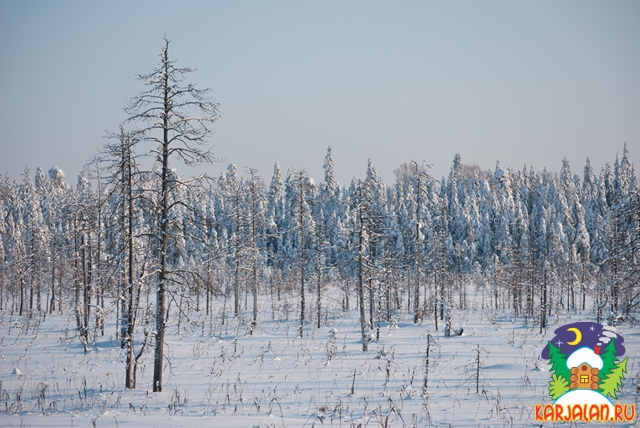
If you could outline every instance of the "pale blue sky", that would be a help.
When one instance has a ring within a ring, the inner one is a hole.
[[[305,169],[319,181],[327,145],[332,145],[338,180],[345,185],[353,176],[363,177],[369,157],[386,183],[393,183],[393,171],[402,162],[413,160],[430,162],[437,178],[448,173],[454,154],[460,152],[463,162],[493,169],[498,159],[503,167],[522,168],[524,164],[559,171],[564,155],[570,160],[573,171],[581,174],[587,155],[597,169],[620,153],[626,140],[635,166],[640,165],[640,1],[466,1],[446,2],[410,1],[325,1],[185,2],[153,1],[0,1],[0,173],[19,179],[24,166],[61,167],[73,185],[80,168],[104,143],[105,130],[115,130],[125,117],[122,109],[128,99],[144,89],[135,76],[152,70],[157,64],[165,32],[171,41],[170,53],[179,65],[199,68],[190,78],[201,87],[211,87],[214,99],[221,103],[222,114],[211,140],[223,162],[206,168],[215,176],[229,163],[258,168],[268,182],[275,160],[287,168]]]

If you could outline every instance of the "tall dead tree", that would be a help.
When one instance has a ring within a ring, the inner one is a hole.
[[[134,335],[141,285],[135,278],[136,266],[136,250],[134,230],[136,200],[139,198],[134,191],[140,172],[134,149],[140,140],[140,134],[128,131],[121,124],[119,132],[107,136],[115,142],[107,143],[96,157],[96,162],[102,163],[106,174],[104,178],[117,195],[120,214],[119,218],[121,242],[121,282],[119,288],[119,331],[121,346],[126,352],[126,362],[125,383],[127,389],[134,389],[136,384],[135,373],[135,363],[141,355],[146,343],[136,357],[134,353]],[[140,276],[145,275],[142,269]]]
[[[259,247],[258,242],[259,228],[263,226],[263,221],[261,204],[264,193],[264,186],[257,174],[257,169],[248,168],[250,179],[249,188],[251,208],[250,209],[250,222],[252,266],[251,268],[252,276],[252,296],[253,300],[252,311],[252,317],[250,333],[252,334],[258,323],[258,287],[259,265]]]
[[[358,285],[359,307],[362,342],[362,348],[363,352],[368,352],[368,332],[369,328],[367,324],[366,318],[364,290],[365,260],[365,252],[368,246],[367,226],[366,228],[367,221],[366,216],[367,210],[367,206],[364,200],[362,192],[362,184],[357,188],[358,196],[357,214],[358,218]]]
[[[124,111],[130,115],[126,122],[143,124],[139,132],[144,135],[143,140],[155,146],[148,152],[155,156],[160,167],[159,182],[160,193],[159,197],[158,224],[159,230],[156,237],[159,244],[159,262],[156,292],[156,319],[153,392],[162,391],[162,382],[165,326],[167,313],[166,292],[172,276],[168,264],[167,252],[172,220],[172,210],[175,206],[185,204],[185,201],[171,201],[170,194],[177,186],[183,185],[175,174],[171,174],[171,161],[177,158],[187,165],[213,162],[211,151],[207,146],[206,139],[211,132],[210,125],[219,118],[218,105],[208,99],[209,89],[199,89],[191,83],[185,83],[185,76],[196,70],[191,68],[178,68],[169,56],[169,40],[165,38],[160,63],[151,73],[138,76],[148,89],[132,99]]]
[[[304,325],[306,307],[305,292],[305,277],[307,261],[307,244],[306,240],[307,230],[313,228],[310,210],[306,199],[311,191],[313,186],[312,180],[307,175],[305,170],[293,171],[291,174],[291,182],[294,190],[298,198],[296,212],[296,229],[299,235],[299,243],[300,253],[299,257],[300,277],[300,316],[299,337],[302,337]]]

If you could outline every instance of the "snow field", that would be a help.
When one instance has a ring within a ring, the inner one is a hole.
[[[370,352],[362,353],[357,310],[344,314],[334,307],[319,330],[309,321],[302,339],[297,337],[298,323],[293,310],[289,320],[269,321],[271,312],[260,312],[262,320],[252,336],[247,334],[250,313],[241,321],[215,316],[212,323],[202,312],[177,329],[177,315],[173,313],[168,327],[163,393],[151,393],[153,354],[147,350],[138,369],[137,390],[124,390],[124,354],[115,338],[115,323],[107,324],[104,336],[99,336],[85,356],[70,315],[51,315],[44,320],[13,317],[0,313],[0,426],[41,427],[95,426],[100,427],[317,427],[534,426],[534,403],[551,403],[547,393],[549,378],[548,365],[538,356],[558,325],[586,319],[588,315],[560,316],[544,335],[522,318],[480,310],[454,311],[454,327],[464,327],[464,335],[445,338],[442,331],[435,332],[431,320],[415,325],[410,314],[400,314],[395,323],[380,325],[380,340],[370,343]],[[640,333],[627,326],[620,326],[629,358],[629,373],[617,402],[637,404],[635,377],[640,359]],[[428,333],[431,337],[426,397],[423,393]],[[477,379],[478,353],[480,357],[480,371]],[[294,298],[287,304],[296,306]]]

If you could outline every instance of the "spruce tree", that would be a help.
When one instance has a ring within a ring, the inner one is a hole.
[[[623,360],[613,368],[608,376],[599,383],[601,387],[599,391],[604,395],[610,395],[613,399],[617,399],[616,395],[619,391],[622,384],[622,382],[625,378],[626,368],[628,357]]]
[[[565,354],[549,340],[549,358],[551,366],[551,371],[555,373],[558,377],[562,377],[568,382],[571,375],[566,363],[567,359]]]
[[[603,361],[603,367],[599,370],[600,383],[602,384],[603,380],[609,375],[616,366],[617,357],[615,347],[615,338],[612,338],[600,355]]]

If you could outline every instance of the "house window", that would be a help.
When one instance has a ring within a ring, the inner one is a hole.
[[[581,375],[580,378],[580,382],[583,383],[589,383],[589,376],[587,375]]]

